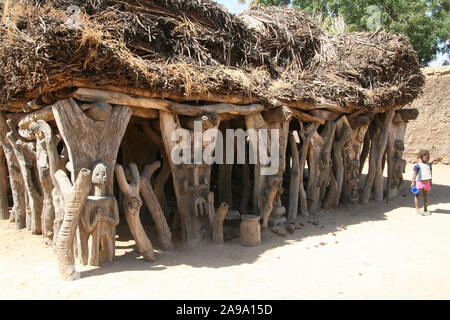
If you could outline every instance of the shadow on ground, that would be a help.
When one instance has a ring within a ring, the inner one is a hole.
[[[164,251],[158,250],[158,244],[157,233],[153,226],[146,224],[144,226],[156,251],[157,262],[152,263],[146,262],[136,251],[134,242],[126,224],[125,219],[121,219],[121,223],[117,228],[116,255],[114,263],[110,264],[103,264],[98,268],[82,271],[82,278],[114,273],[132,271],[160,271],[173,266],[186,265],[197,268],[220,268],[245,264],[250,264],[257,260],[264,252],[294,242],[301,242],[311,237],[334,233],[345,232],[346,227],[370,221],[381,221],[386,219],[385,213],[401,207],[414,212],[414,200],[410,188],[411,180],[405,180],[398,196],[390,200],[376,201],[371,200],[368,204],[341,205],[336,209],[322,211],[317,214],[306,217],[300,216],[297,221],[303,224],[302,228],[284,237],[275,234],[269,231],[262,231],[262,245],[255,247],[241,247],[238,237],[227,241],[222,245],[216,245],[207,240],[200,243],[194,248],[183,248],[179,234],[174,234],[174,241],[175,249],[171,251]],[[449,202],[450,186],[433,184],[432,191],[430,195],[430,205]],[[433,207],[432,214],[450,214],[450,211]],[[239,231],[239,220],[233,225],[229,225],[237,236]]]

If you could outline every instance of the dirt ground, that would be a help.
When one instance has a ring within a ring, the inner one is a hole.
[[[404,187],[400,195],[391,201],[373,202],[366,205],[359,204],[322,212],[317,215],[299,218],[303,228],[284,238],[267,231],[262,234],[262,245],[257,247],[242,247],[237,238],[225,242],[222,247],[207,242],[194,249],[183,249],[178,246],[171,252],[157,252],[157,263],[149,264],[134,252],[134,243],[124,223],[119,228],[115,262],[98,267],[78,267],[82,279],[71,282],[59,281],[55,255],[50,247],[45,248],[41,236],[34,236],[25,230],[16,232],[13,225],[7,221],[0,221],[0,299],[257,299],[450,299],[450,166],[438,165],[433,166],[433,189],[430,195],[430,216],[418,216],[413,206],[413,197],[409,189],[412,166],[407,165]]]

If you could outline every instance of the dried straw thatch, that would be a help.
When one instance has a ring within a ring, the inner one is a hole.
[[[215,97],[239,98],[243,101],[263,103],[267,105],[313,103],[325,99],[333,101],[344,107],[352,106],[371,109],[404,105],[412,101],[419,93],[424,81],[415,52],[404,37],[383,32],[371,33],[354,33],[331,36],[322,32],[304,12],[285,8],[264,8],[251,10],[237,16],[231,15],[221,6],[210,0],[132,0],[128,1],[110,0],[21,0],[2,15],[0,27],[0,109],[19,111],[25,102],[52,92],[58,97],[70,94],[71,89],[77,86],[110,88],[149,96],[172,97],[182,100],[198,100],[221,101]],[[82,9],[78,20],[68,8],[74,4]]]

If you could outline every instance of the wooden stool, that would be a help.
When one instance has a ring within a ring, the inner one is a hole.
[[[251,215],[241,215],[242,221],[240,225],[240,244],[244,246],[257,246],[261,244],[261,227],[259,221],[261,216]]]

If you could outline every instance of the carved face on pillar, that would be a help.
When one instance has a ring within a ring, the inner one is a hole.
[[[142,201],[136,197],[130,197],[127,201],[128,212],[132,214],[134,214],[138,213],[142,205]]]
[[[108,179],[107,174],[107,168],[106,164],[102,163],[98,163],[94,165],[94,167],[92,175],[92,183],[98,185],[105,185]]]

